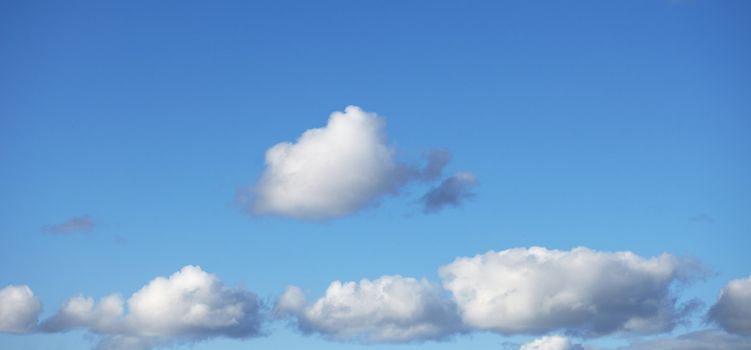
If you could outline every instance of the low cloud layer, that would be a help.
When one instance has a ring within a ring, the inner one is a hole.
[[[471,190],[478,182],[476,178],[472,173],[466,172],[460,172],[444,180],[437,186],[429,190],[421,199],[423,206],[423,211],[427,213],[437,212],[447,206],[452,206],[457,207],[462,205],[464,201],[474,196]]]
[[[544,336],[522,345],[518,350],[582,350],[581,345],[576,345],[571,342],[567,337],[554,335],[556,336]]]
[[[736,279],[729,282],[721,291],[718,300],[711,308],[708,313],[708,318],[715,322],[728,332],[742,335],[751,336],[751,276],[746,278]]]
[[[444,297],[440,288],[426,281],[398,276],[384,276],[372,281],[364,279],[359,282],[333,282],[326,291],[324,296],[311,303],[307,303],[301,289],[291,286],[277,302],[277,311],[293,316],[299,329],[306,333],[318,333],[335,340],[344,341],[375,342],[405,342],[444,338],[460,330],[461,325],[454,304]]]
[[[11,285],[0,289],[0,332],[15,333],[27,333],[33,331],[37,323],[38,318],[42,308],[40,301],[35,297],[32,291],[28,286],[23,285],[17,286]]]
[[[615,349],[616,350],[746,350],[751,349],[751,338],[738,336],[715,330],[704,330],[686,334],[676,337],[662,337],[644,341],[637,341],[629,345]],[[605,349],[585,347],[586,350],[611,350]]]
[[[439,270],[445,292],[425,280],[386,275],[378,279],[344,283],[338,281],[331,284],[324,296],[313,302],[307,302],[300,288],[292,287],[277,301],[277,310],[293,316],[300,330],[306,333],[319,333],[339,341],[405,342],[445,338],[458,332],[491,331],[506,335],[519,334],[532,335],[559,332],[587,337],[614,334],[653,334],[671,330],[686,318],[697,304],[692,302],[681,304],[671,292],[675,285],[704,275],[700,266],[695,260],[679,258],[666,254],[651,258],[644,258],[630,252],[599,252],[584,248],[563,251],[535,247],[512,249],[475,256],[459,258]],[[559,338],[542,338],[535,346],[562,343]]]
[[[559,336],[545,336],[534,340],[521,346],[518,350],[744,350],[751,349],[751,338],[731,334],[717,330],[701,330],[673,337],[658,337],[647,340],[636,340],[627,345],[613,348],[609,347],[606,348],[584,344],[576,344],[567,337]]]
[[[58,235],[62,235],[75,233],[82,232],[86,232],[90,231],[94,228],[95,224],[91,217],[87,215],[83,216],[72,217],[66,221],[62,223],[50,225],[46,225],[41,228],[41,231],[48,234]]]
[[[563,251],[534,247],[513,249],[458,259],[440,269],[444,287],[452,293],[464,321],[467,325],[479,330],[487,330],[505,334],[539,334],[559,330],[584,336],[595,336],[616,333],[656,333],[670,330],[683,319],[691,308],[687,306],[679,306],[670,289],[678,281],[689,279],[699,273],[695,262],[665,254],[647,259],[629,252],[599,252],[583,248]]]
[[[60,332],[75,329],[84,329],[101,336],[97,349],[107,350],[120,349],[144,349],[176,343],[193,342],[215,337],[247,338],[259,335],[261,326],[260,303],[254,294],[243,289],[226,288],[216,276],[203,271],[200,267],[188,266],[168,277],[157,277],[127,299],[127,313],[122,296],[110,295],[95,303],[93,299],[81,296],[72,298],[52,317],[41,324],[40,328],[47,332]]]
[[[676,285],[704,275],[697,261],[664,254],[647,259],[630,252],[603,252],[580,248],[564,251],[533,247],[493,251],[472,257],[460,257],[439,269],[440,285],[427,280],[394,275],[356,282],[332,282],[320,298],[309,300],[299,287],[291,286],[275,301],[274,312],[276,318],[290,321],[301,333],[319,335],[334,341],[368,343],[404,343],[446,339],[461,333],[492,331],[503,335],[541,335],[558,333],[584,338],[612,335],[655,334],[671,330],[691,312],[693,303],[681,304],[671,292]],[[256,295],[242,288],[227,288],[217,277],[195,266],[187,266],[170,276],[155,278],[126,299],[116,293],[97,300],[83,296],[72,297],[52,316],[37,324],[42,305],[28,286],[10,286],[0,289],[0,331],[14,333],[43,332],[63,332],[80,329],[95,335],[98,350],[124,349],[141,350],[199,341],[217,337],[248,338],[262,335],[262,324],[269,320]],[[620,350],[662,349],[683,350],[717,349],[726,350],[748,349],[750,339],[747,335],[749,277],[729,282],[708,314],[710,319],[734,334],[718,331],[697,332],[678,337],[654,338],[648,341],[634,343]],[[561,335],[547,335],[522,345],[520,350],[594,350],[598,348],[576,344]]]

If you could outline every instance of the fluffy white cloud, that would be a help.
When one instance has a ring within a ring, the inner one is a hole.
[[[628,252],[599,252],[583,248],[563,251],[535,247],[527,249],[520,248],[457,259],[439,270],[445,287],[452,293],[465,323],[477,329],[493,331],[504,334],[532,334],[559,330],[582,335],[601,335],[616,332],[648,333],[669,330],[684,317],[690,307],[678,307],[670,291],[671,285],[678,280],[688,279],[698,273],[697,263],[665,254],[647,259]]]
[[[38,317],[42,308],[41,304],[28,286],[23,285],[17,286],[11,285],[0,289],[0,332],[19,333],[24,333],[32,331],[37,323]]]
[[[729,282],[721,291],[717,302],[713,305],[708,314],[709,319],[717,323],[728,332],[744,335],[751,336],[751,276],[746,278],[736,279]]]
[[[255,295],[245,290],[225,287],[216,276],[203,271],[200,267],[187,266],[167,278],[157,277],[131,296],[127,302],[127,314],[125,310],[123,299],[117,295],[110,295],[95,303],[93,299],[79,296],[71,299],[51,318],[41,325],[44,330],[54,332],[78,328],[82,328],[104,336],[97,349],[144,349],[175,342],[190,342],[218,336],[234,337],[239,338],[259,335],[261,322],[260,305]]]
[[[290,314],[296,318],[299,329],[307,333],[315,332],[340,341],[383,342],[404,342],[444,338],[461,330],[461,325],[454,305],[444,296],[439,288],[425,280],[420,280],[398,276],[384,276],[372,281],[364,279],[359,282],[350,282],[344,283],[337,281],[330,284],[324,296],[312,303],[307,303],[301,289],[291,286],[276,303],[277,312]]]
[[[573,350],[582,349],[582,347],[578,345],[574,345],[567,337],[559,336],[544,336],[522,345],[519,350]]]
[[[279,215],[303,219],[321,219],[337,217],[352,213],[375,202],[384,195],[397,193],[399,188],[412,181],[433,181],[440,177],[443,169],[451,158],[447,150],[435,150],[426,154],[426,166],[421,169],[398,161],[395,150],[387,144],[384,119],[373,113],[367,112],[356,106],[347,106],[344,111],[331,113],[326,127],[306,130],[295,143],[283,142],[268,149],[265,156],[266,168],[257,184],[253,188],[242,191],[238,197],[239,201],[255,214]]]
[[[396,159],[394,150],[387,145],[384,130],[384,120],[375,114],[366,112],[355,106],[347,106],[344,112],[332,112],[326,127],[308,130],[294,143],[279,143],[266,151],[267,167],[256,187],[251,208],[255,213],[281,215],[299,218],[326,218],[349,214],[371,203],[383,194],[393,192],[406,181],[409,172]]]

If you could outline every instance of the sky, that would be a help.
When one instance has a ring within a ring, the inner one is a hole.
[[[0,348],[7,349],[366,349],[500,349],[527,350],[750,349],[751,341],[751,2],[694,0],[530,1],[120,1],[0,1]]]

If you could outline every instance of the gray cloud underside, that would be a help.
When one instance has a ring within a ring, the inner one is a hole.
[[[728,332],[747,336],[751,336],[751,276],[746,278],[736,279],[729,282],[721,291],[717,301],[711,308],[708,313],[707,318],[716,323]]]
[[[475,176],[468,172],[460,172],[444,180],[437,186],[430,189],[427,193],[422,196],[421,201],[423,207],[423,211],[427,213],[431,213],[439,211],[447,206],[459,207],[468,199],[474,196],[472,188],[476,186],[478,182]]]

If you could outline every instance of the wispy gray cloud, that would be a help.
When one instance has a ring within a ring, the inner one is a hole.
[[[425,181],[432,181],[440,178],[446,165],[451,161],[451,155],[449,151],[444,149],[439,149],[437,150],[433,150],[429,152],[425,155],[425,159],[427,160],[427,164],[421,171],[420,177]]]
[[[464,201],[474,196],[474,193],[470,190],[478,184],[477,178],[471,172],[459,172],[441,182],[439,185],[429,190],[421,199],[424,213],[431,213],[439,211],[448,205],[457,207],[462,205]]]
[[[80,232],[87,232],[92,230],[95,226],[95,224],[91,217],[87,215],[72,217],[66,221],[62,223],[50,225],[46,225],[41,228],[41,231],[48,234],[62,235],[66,234],[70,234]]]
[[[702,330],[674,337],[665,337],[642,341],[638,341],[626,346],[617,348],[616,350],[744,350],[751,349],[751,338],[738,336],[715,330]],[[586,350],[607,350],[593,347],[585,347]]]
[[[691,221],[701,223],[706,223],[710,224],[715,222],[715,218],[712,216],[708,214],[704,213],[700,213],[691,217],[690,218]]]

